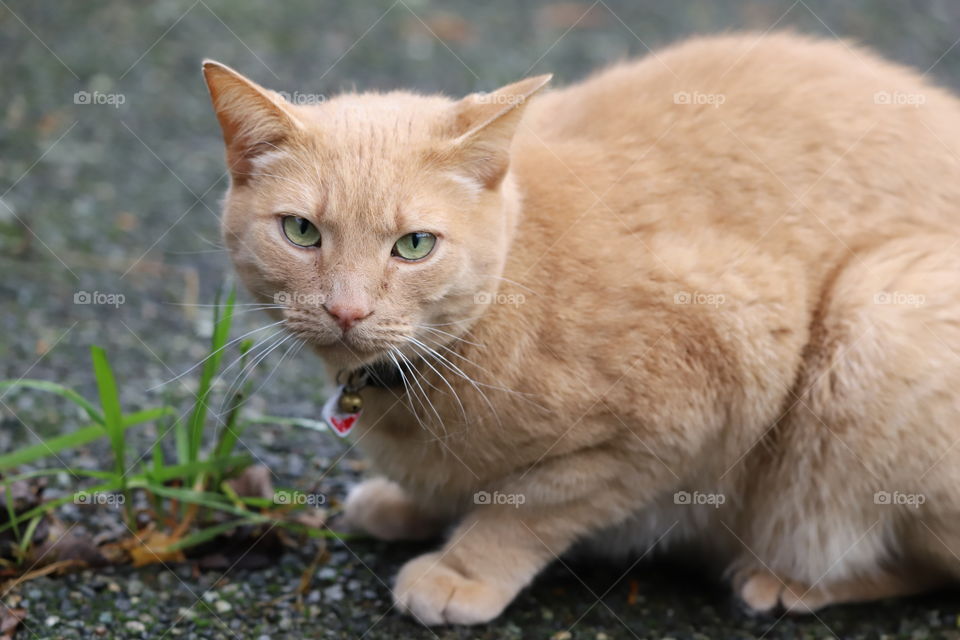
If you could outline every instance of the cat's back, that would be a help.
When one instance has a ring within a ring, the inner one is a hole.
[[[954,151],[960,150],[960,128],[954,119],[960,112],[955,97],[925,80],[925,74],[891,63],[854,44],[839,40],[825,40],[786,33],[764,34],[742,34],[694,38],[660,51],[652,51],[641,59],[616,65],[593,75],[585,81],[548,94],[530,106],[537,133],[547,138],[621,138],[637,130],[665,133],[672,124],[688,132],[689,123],[706,124],[707,115],[717,122],[768,130],[772,136],[776,129],[795,130],[797,125],[815,122],[838,128],[866,121],[901,122],[905,127],[923,121],[942,128],[945,116],[954,137],[943,141]]]
[[[667,209],[671,226],[719,227],[755,239],[758,231],[789,214],[788,222],[763,241],[796,248],[798,239],[822,244],[823,224],[846,244],[863,232],[864,223],[895,233],[897,226],[922,221],[940,226],[957,224],[956,202],[960,199],[960,102],[949,92],[934,86],[921,73],[896,65],[852,44],[782,33],[731,35],[697,38],[607,69],[578,84],[548,93],[530,105],[527,133],[522,131],[516,145],[541,148],[540,157],[552,159],[579,179],[564,181],[603,195],[603,202],[629,223],[660,230]],[[527,184],[543,183],[541,170],[532,164],[525,169]]]

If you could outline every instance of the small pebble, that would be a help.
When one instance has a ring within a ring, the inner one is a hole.
[[[324,599],[336,602],[342,600],[344,597],[343,587],[339,584],[334,584],[324,590]]]
[[[332,580],[337,577],[338,573],[334,568],[330,567],[325,567],[320,569],[317,573],[317,577],[322,580]]]

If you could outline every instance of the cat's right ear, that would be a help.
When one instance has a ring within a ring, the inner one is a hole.
[[[281,96],[260,86],[229,67],[211,60],[204,60],[203,72],[217,118],[221,127],[226,148],[227,164],[235,183],[241,184],[249,178],[254,158],[280,146],[297,130],[302,127]]]
[[[454,135],[452,147],[448,151],[468,174],[487,188],[497,188],[508,169],[510,145],[530,98],[545,87],[553,76],[548,74],[525,79],[503,87],[491,93],[472,94],[454,104],[447,133]]]

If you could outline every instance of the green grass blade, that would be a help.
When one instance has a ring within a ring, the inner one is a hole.
[[[165,466],[164,464],[162,448],[159,441],[154,443],[152,450],[152,473],[160,473]]]
[[[240,516],[245,518],[249,517],[259,522],[268,522],[272,519],[255,512],[240,508],[229,502],[223,494],[208,492],[203,492],[189,489],[170,487],[159,485],[148,485],[145,489],[166,497],[176,499],[186,503],[195,504],[222,512]]]
[[[195,477],[198,473],[221,473],[234,469],[241,469],[250,465],[252,461],[251,456],[230,456],[232,457],[212,458],[187,464],[168,465],[158,470],[152,470],[148,473],[137,475],[130,477],[130,485],[134,487],[145,482],[151,485],[164,483],[174,479]]]
[[[27,511],[12,518],[7,522],[0,525],[0,533],[12,528],[18,527],[19,523],[27,521],[38,515],[55,509],[62,505],[76,500],[81,494],[117,490],[120,486],[120,482],[114,480],[110,482],[97,485],[73,493],[59,498],[47,501]]]
[[[103,426],[99,424],[84,427],[70,433],[55,437],[43,442],[20,449],[5,455],[0,455],[0,472],[50,456],[54,456],[66,449],[82,446],[105,436],[106,432]],[[162,407],[133,413],[123,417],[122,424],[124,429],[154,420],[172,412],[170,408]]]
[[[29,379],[20,379],[22,380],[0,382],[0,390],[5,389],[11,389],[24,388],[42,391],[56,394],[71,401],[81,407],[90,417],[95,423],[104,424],[104,416],[94,405],[74,390],[59,384],[45,380]]]
[[[183,538],[167,547],[167,551],[173,551],[185,549],[214,539],[219,536],[240,526],[247,524],[257,524],[253,520],[246,518],[242,518],[211,526],[201,529]]]
[[[91,346],[91,352],[95,375],[104,416],[104,424],[114,452],[115,460],[115,470],[118,476],[122,476],[125,469],[125,442],[122,423],[122,413],[115,378],[104,350],[97,346]]]
[[[219,370],[224,351],[223,347],[227,344],[231,327],[236,296],[236,290],[232,289],[222,309],[218,303],[215,312],[214,328],[211,340],[211,353],[205,362],[201,374],[195,401],[188,425],[189,461],[193,462],[198,459],[203,433],[208,411],[207,405],[213,380]]]
[[[37,526],[43,518],[43,514],[40,514],[35,516],[31,519],[18,544],[21,554],[26,552],[32,542]]]
[[[323,421],[304,418],[263,415],[252,416],[244,420],[244,425],[253,424],[264,424],[282,426],[293,426],[323,432],[329,432],[330,430],[327,424]]]
[[[104,350],[97,346],[91,346],[91,353],[93,361],[94,371],[104,416],[105,427],[114,455],[114,469],[121,486],[121,490],[125,498],[124,509],[129,525],[133,526],[134,521],[133,508],[131,496],[126,486],[126,447],[125,430],[123,426],[123,415],[121,407],[115,378]]]
[[[239,516],[248,520],[252,523],[271,523],[298,532],[305,533],[314,537],[319,537],[341,539],[351,539],[351,534],[341,534],[325,529],[319,529],[296,522],[272,517],[242,508],[228,501],[223,494],[162,486],[149,486],[145,490],[154,491],[166,497],[173,498],[221,512]]]
[[[246,423],[240,423],[239,418],[242,407],[249,398],[253,383],[251,378],[241,387],[230,401],[230,408],[224,428],[221,432],[214,450],[216,456],[223,456],[232,453]],[[247,354],[254,344],[251,340],[246,340],[240,345],[241,357],[240,371],[245,369]]]
[[[57,469],[47,469],[35,470],[7,476],[0,479],[0,486],[5,487],[14,482],[38,477],[58,475],[64,473],[69,473],[72,475],[105,480],[113,479],[114,472],[71,468],[59,468]]]
[[[187,423],[182,418],[177,418],[174,428],[175,447],[177,454],[177,460],[182,463],[189,463],[191,453]]]
[[[9,490],[9,487],[4,487],[4,500],[9,523],[13,528],[14,537],[18,545],[21,544],[22,539],[20,529],[18,525],[19,521],[16,513],[12,491]]]

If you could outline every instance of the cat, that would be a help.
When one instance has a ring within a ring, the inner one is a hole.
[[[289,332],[308,343],[342,384],[354,423],[349,435],[378,473],[349,492],[345,523],[384,540],[447,538],[442,548],[405,563],[394,584],[395,606],[425,624],[477,624],[494,619],[547,564],[575,548],[627,563],[648,551],[691,545],[724,569],[734,592],[751,611],[807,613],[832,604],[907,595],[948,585],[960,575],[960,129],[960,102],[950,93],[856,45],[786,33],[703,36],[607,69],[567,88],[546,89],[551,76],[538,76],[458,100],[409,92],[347,93],[309,105],[293,104],[216,61],[204,62],[204,74],[224,139],[231,181],[224,205],[223,234],[237,272],[256,298],[271,304]]]

